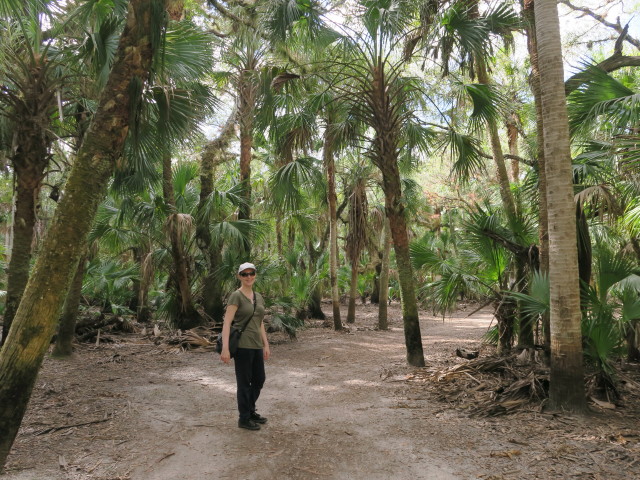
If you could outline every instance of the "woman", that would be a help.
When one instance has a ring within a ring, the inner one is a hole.
[[[266,423],[267,419],[256,412],[256,402],[259,396],[265,380],[265,374],[264,361],[270,358],[270,349],[263,321],[265,310],[264,300],[261,295],[253,291],[257,271],[255,265],[247,262],[239,266],[237,277],[242,285],[230,295],[227,303],[222,332],[223,345],[220,359],[226,364],[230,363],[229,340],[230,328],[233,323],[240,328],[247,323],[238,343],[238,349],[234,357],[237,386],[237,399],[239,414],[238,427],[250,430],[260,430],[260,424]]]

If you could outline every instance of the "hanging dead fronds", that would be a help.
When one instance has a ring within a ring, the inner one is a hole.
[[[346,239],[346,254],[348,259],[353,263],[357,262],[367,242],[367,229],[368,203],[366,193],[366,185],[363,178],[358,178],[349,197],[349,209],[348,214],[349,218],[348,233]]]

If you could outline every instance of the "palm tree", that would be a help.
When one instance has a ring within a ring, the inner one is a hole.
[[[347,316],[347,323],[355,323],[355,302],[360,259],[361,253],[367,242],[368,225],[367,227],[368,207],[366,181],[367,177],[365,168],[356,168],[354,172],[355,176],[355,181],[350,190],[348,215],[349,221],[345,247],[346,251],[346,255],[351,264],[351,285]]]
[[[51,149],[56,137],[52,122],[58,111],[57,94],[65,90],[64,63],[60,53],[53,48],[51,40],[44,40],[43,23],[47,18],[55,18],[51,6],[42,1],[32,0],[22,5],[18,16],[2,19],[1,48],[2,70],[0,97],[0,114],[6,117],[9,122],[11,145],[7,145],[15,178],[15,208],[12,225],[13,242],[7,275],[7,291],[2,334],[0,345],[5,341],[28,280],[40,190],[51,158]]]
[[[218,136],[206,145],[201,155],[200,166],[200,200],[198,208],[196,235],[197,244],[207,262],[207,273],[203,280],[203,288],[202,303],[205,313],[217,323],[222,323],[224,311],[222,284],[219,280],[217,270],[221,267],[223,243],[213,241],[210,231],[211,216],[207,214],[207,204],[215,189],[214,184],[216,168],[222,164],[229,161],[231,156],[227,151],[234,134],[235,116],[235,110],[229,117]]]
[[[544,130],[547,188],[547,199],[549,230],[549,257],[551,345],[550,400],[552,407],[581,412],[587,409],[584,388],[581,325],[580,296],[578,280],[578,267],[575,210],[573,192],[569,138],[569,128],[563,77],[562,53],[558,15],[556,2],[549,0],[537,0],[534,7],[541,84]]]
[[[121,154],[134,111],[149,74],[154,50],[160,45],[164,15],[164,3],[153,0],[130,0],[128,20],[122,34],[108,81],[102,92],[97,110],[66,185],[66,192],[60,202],[14,320],[14,325],[0,354],[0,405],[13,407],[0,410],[0,466],[4,465],[19,428],[41,364],[55,329],[59,313],[64,302],[71,277],[75,271],[98,205],[104,195],[118,158]]]
[[[397,48],[407,29],[413,6],[403,2],[367,2],[361,6],[363,12],[361,17],[363,32],[345,36],[341,41],[343,52],[342,59],[334,62],[330,69],[336,75],[332,81],[341,100],[350,104],[352,112],[373,131],[368,155],[381,172],[383,189],[385,196],[385,210],[389,219],[393,239],[401,291],[405,339],[408,363],[415,366],[424,366],[424,357],[413,273],[409,252],[409,242],[402,191],[402,185],[398,163],[401,152],[406,155],[415,147],[425,147],[424,138],[430,134],[415,118],[413,109],[417,108],[410,94],[421,92],[417,80],[404,75],[405,59],[401,58]],[[407,139],[404,132],[414,134],[413,139]]]

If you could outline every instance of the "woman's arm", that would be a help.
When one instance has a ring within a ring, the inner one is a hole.
[[[221,355],[221,359],[224,363],[228,364],[231,358],[229,350],[229,344],[230,328],[239,305],[228,304],[226,308],[225,314],[223,322],[222,335],[223,344]]]
[[[264,325],[264,321],[263,321],[260,328],[261,336],[263,343],[263,347],[264,359],[267,360],[270,358],[270,348],[267,337],[266,332]]]

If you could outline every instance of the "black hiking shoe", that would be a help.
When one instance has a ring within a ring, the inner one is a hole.
[[[267,423],[267,418],[260,415],[256,412],[252,412],[249,419],[256,423],[260,424],[264,424]]]
[[[238,427],[250,430],[260,430],[261,427],[255,421],[250,418],[250,419],[245,420],[239,419],[238,422]]]

